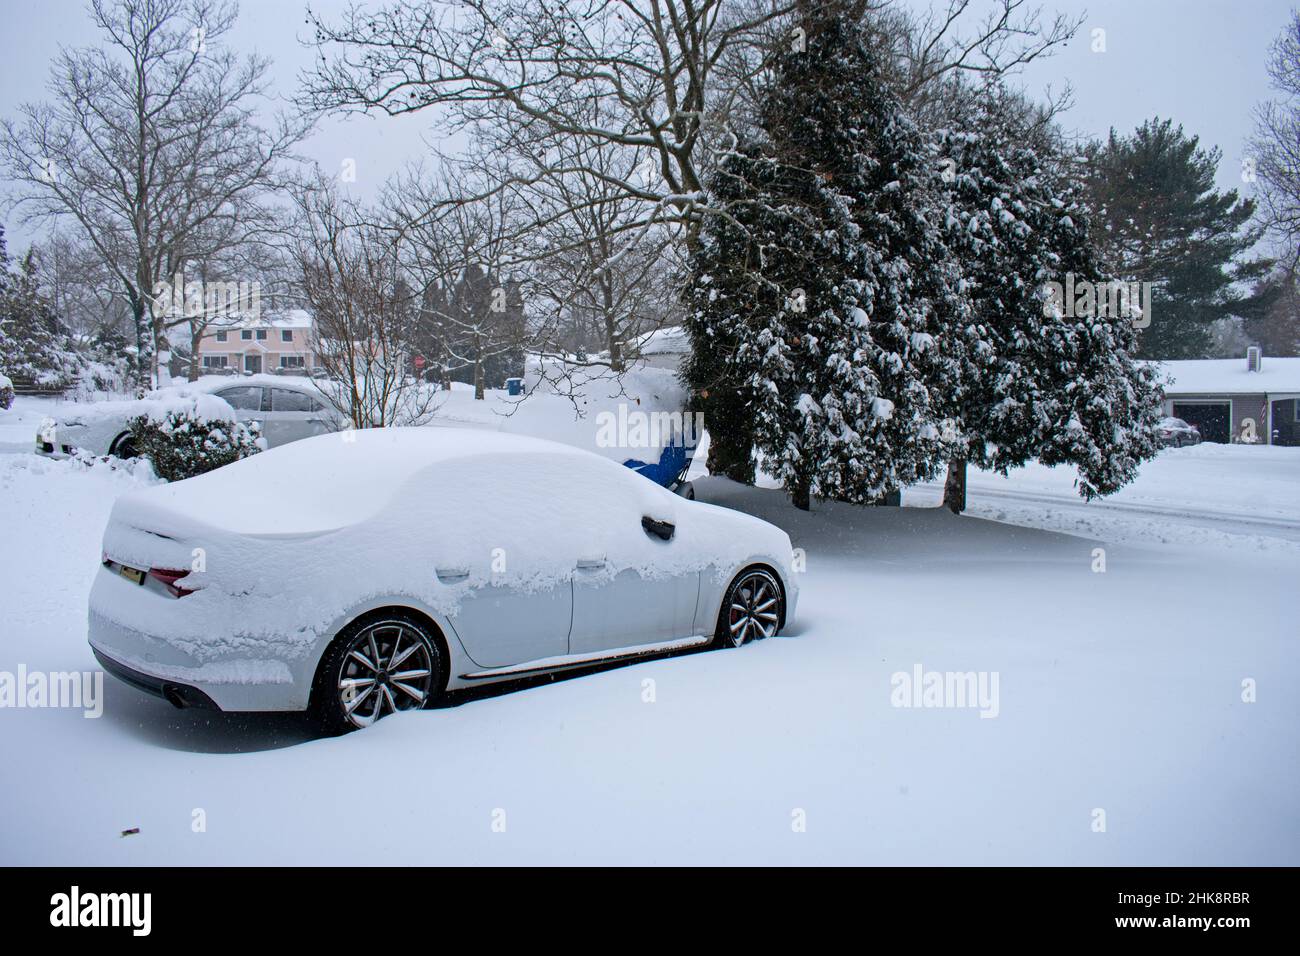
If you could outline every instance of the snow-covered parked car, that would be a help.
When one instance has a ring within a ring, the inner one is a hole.
[[[213,394],[231,406],[237,421],[259,423],[261,435],[270,447],[337,430],[345,425],[340,416],[324,401],[316,384],[310,381],[265,375],[255,375],[232,380],[211,376],[197,382],[161,389],[141,399],[86,403],[56,418],[45,419],[36,433],[36,449],[38,453],[54,457],[66,457],[81,451],[97,456],[111,455],[127,459],[136,455],[128,425],[132,418],[146,413],[158,403],[180,393],[195,392]]]
[[[1157,434],[1162,445],[1179,447],[1201,443],[1202,438],[1200,432],[1196,427],[1179,418],[1173,417],[1166,417],[1161,419],[1157,425]]]
[[[329,730],[365,726],[392,712],[423,707],[444,691],[712,643],[732,647],[776,634],[795,611],[797,593],[788,534],[758,518],[680,497],[606,458],[551,441],[475,429],[395,428],[316,437],[256,455],[195,478],[134,491],[116,501],[103,541],[103,560],[90,595],[89,642],[107,671],[174,704],[232,711],[309,711]]]

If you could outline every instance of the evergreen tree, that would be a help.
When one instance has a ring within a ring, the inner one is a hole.
[[[1096,226],[1094,239],[1111,278],[1154,283],[1152,322],[1140,335],[1141,356],[1158,359],[1204,358],[1210,353],[1212,324],[1223,317],[1252,311],[1251,298],[1234,291],[1235,284],[1256,279],[1268,271],[1269,263],[1241,259],[1261,237],[1259,229],[1248,225],[1255,211],[1254,202],[1215,188],[1215,173],[1221,157],[1218,150],[1207,150],[1170,121],[1157,118],[1146,122],[1130,136],[1119,136],[1113,129],[1107,141],[1088,147],[1088,202]]]
[[[1134,361],[1135,331],[1131,316],[1075,313],[1061,297],[1050,297],[1047,284],[1072,273],[1076,282],[1104,282],[1088,237],[1087,214],[1067,161],[1050,137],[1034,129],[1023,103],[1003,90],[990,86],[951,113],[955,128],[937,135],[948,175],[951,216],[961,224],[958,251],[974,318],[965,328],[949,328],[942,340],[944,352],[960,365],[959,385],[946,393],[948,416],[959,436],[958,450],[950,464],[944,502],[955,513],[964,509],[966,462],[1004,473],[1031,460],[1074,464],[1080,471],[1079,489],[1087,497],[1109,493],[1133,478],[1138,463],[1156,452],[1153,428],[1160,404],[1152,370]]]
[[[41,292],[36,258],[30,251],[16,267],[9,257],[5,244],[3,227],[0,227],[0,370],[18,382],[60,388],[68,386],[76,377],[80,363],[69,335]]]
[[[692,411],[703,414],[709,436],[708,469],[710,473],[751,485],[756,477],[754,418],[752,412],[754,404],[749,383],[737,355],[740,342],[732,327],[735,319],[758,292],[742,281],[743,271],[728,271],[719,274],[719,284],[713,286],[713,277],[704,272],[695,276],[698,282],[688,287],[688,300],[696,304],[685,323],[693,338],[692,349],[683,366],[683,377],[691,393]],[[709,268],[706,263],[748,251],[735,248],[734,236],[722,236],[709,229],[702,247],[711,253],[694,259],[698,267]],[[728,322],[714,323],[710,316],[731,309]]]
[[[858,502],[873,502],[893,489],[930,476],[942,453],[936,401],[953,366],[936,349],[936,335],[964,311],[953,264],[937,224],[934,156],[886,84],[851,4],[831,1],[806,13],[806,47],[779,52],[761,113],[762,140],[727,153],[709,184],[711,202],[726,211],[709,219],[692,256],[688,298],[694,356],[686,376],[704,411],[712,442],[725,436],[726,460],[745,470],[747,431],[798,507],[807,509],[812,496]]]

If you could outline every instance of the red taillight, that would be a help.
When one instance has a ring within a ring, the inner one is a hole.
[[[189,589],[177,586],[176,582],[189,574],[190,570],[179,570],[159,568],[151,568],[148,572],[149,576],[159,581],[177,598],[193,593],[193,589]]]

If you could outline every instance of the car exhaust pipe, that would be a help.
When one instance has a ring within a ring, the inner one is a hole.
[[[162,692],[164,699],[178,709],[183,709],[188,705],[178,686],[168,684],[162,688]]]
[[[161,690],[163,698],[179,709],[219,710],[220,708],[203,691],[189,685],[173,683],[163,683]]]

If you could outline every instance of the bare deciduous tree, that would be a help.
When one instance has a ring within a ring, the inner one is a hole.
[[[336,26],[312,15],[318,45],[335,53],[308,75],[305,102],[315,109],[383,110],[393,116],[438,106],[451,129],[495,124],[505,115],[530,134],[650,151],[659,175],[645,180],[583,165],[583,171],[647,203],[647,217],[668,216],[687,223],[696,223],[701,212],[706,104],[712,70],[729,47],[743,42],[765,24],[792,12],[794,1],[775,3],[746,16],[728,16],[721,0],[613,0],[577,5],[530,0],[467,0],[461,3],[394,4],[378,11],[350,9]],[[592,102],[600,103],[599,120],[592,122]]]
[[[1280,246],[1281,255],[1293,272],[1300,270],[1300,12],[1293,12],[1290,21],[1273,46],[1268,64],[1269,75],[1281,98],[1263,103],[1257,110],[1256,130],[1250,148],[1257,167],[1260,217]]]
[[[30,221],[72,220],[120,285],[134,316],[138,371],[159,378],[159,354],[167,352],[165,319],[153,306],[154,291],[187,259],[204,258],[203,237],[222,236],[225,243],[260,221],[265,191],[276,182],[277,167],[306,132],[306,121],[279,116],[269,131],[256,121],[255,110],[263,100],[267,60],[252,54],[242,58],[220,45],[236,17],[235,5],[221,0],[91,0],[92,20],[105,38],[102,46],[62,51],[53,68],[50,102],[22,106],[21,121],[0,125],[0,157],[11,178],[26,187],[19,201]]]
[[[408,370],[409,346],[414,330],[417,297],[405,277],[392,231],[379,225],[353,203],[340,197],[331,182],[321,179],[295,190],[297,217],[294,225],[293,254],[304,302],[314,316],[314,349],[328,378],[320,387],[329,402],[357,428],[425,423],[436,407],[431,393]]]
[[[482,166],[464,163],[455,166],[447,164],[430,176],[417,166],[393,182],[386,199],[391,220],[400,224],[403,250],[413,282],[420,294],[417,339],[424,353],[435,361],[444,384],[459,370],[467,370],[475,389],[475,399],[484,400],[489,368],[509,367],[520,374],[528,345],[521,280],[515,269],[520,266],[515,247],[523,204],[518,192],[482,188]]]

